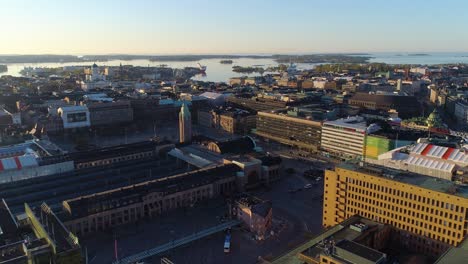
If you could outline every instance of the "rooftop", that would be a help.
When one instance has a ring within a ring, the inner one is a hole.
[[[251,209],[252,212],[263,217],[267,216],[269,212],[272,207],[272,203],[269,201],[263,200],[259,198],[252,196],[248,195],[250,196],[244,196],[237,200],[238,204],[242,205]]]
[[[346,128],[354,129],[362,131],[366,131],[367,127],[367,124],[365,119],[361,117],[357,116],[352,117],[344,118],[333,121],[328,121],[323,123],[324,126],[336,126]]]
[[[344,239],[335,244],[337,248],[342,249],[353,254],[371,261],[376,262],[383,258],[385,258],[385,254],[376,250],[373,249],[365,246],[356,242]]]
[[[67,156],[76,162],[85,162],[100,159],[105,159],[111,157],[115,157],[129,155],[135,153],[144,152],[154,150],[158,147],[165,144],[169,142],[141,141],[143,142],[139,142],[121,145],[115,146],[105,147],[86,151],[74,152],[67,154]]]
[[[400,182],[416,186],[438,192],[458,196],[464,198],[468,198],[468,186],[458,185],[451,181],[410,172],[398,170],[380,166],[367,164],[363,167],[356,164],[350,163],[342,163],[338,165],[337,164],[337,168],[341,168],[367,174],[374,176],[385,178],[391,180]]]
[[[214,142],[218,147],[222,155],[223,154],[240,154],[252,152],[256,147],[255,141],[251,138],[249,136],[245,136],[240,138],[223,141],[218,142]]]
[[[199,186],[210,184],[219,179],[231,177],[235,177],[236,173],[240,170],[235,164],[227,164],[219,166],[207,168],[149,181],[103,192],[76,198],[64,201],[64,204],[68,204],[70,208],[72,218],[77,218],[123,206],[141,201],[145,195],[153,192],[174,193],[190,189]]]
[[[418,104],[416,97],[412,96],[391,95],[377,94],[360,93],[356,93],[350,100],[361,101],[371,101],[376,103],[377,104],[387,104],[397,106],[417,106]]]
[[[360,237],[364,232],[364,230],[361,231],[357,228],[349,228],[354,225],[364,225],[368,227],[372,226],[373,227],[382,228],[384,225],[380,223],[364,218],[357,216],[352,216],[351,218],[331,228],[326,230],[312,239],[272,261],[275,264],[301,264],[305,262],[298,258],[298,255],[303,255],[308,258],[317,259],[320,254],[328,254],[332,253],[331,247],[334,243],[337,247],[341,241],[353,241]],[[354,250],[358,255],[362,255],[364,257],[374,258],[374,250],[366,247],[366,250]],[[348,242],[344,242],[344,250],[349,248],[352,252],[355,247],[351,246],[350,247]],[[372,250],[372,252],[368,251],[367,249]]]

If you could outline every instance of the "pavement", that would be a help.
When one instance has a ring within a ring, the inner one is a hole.
[[[115,261],[114,240],[117,239],[118,257],[119,259],[145,251],[166,243],[176,240],[214,226],[220,224],[220,219],[226,212],[225,202],[221,199],[201,202],[192,208],[182,208],[151,219],[146,219],[139,222],[121,226],[111,230],[96,233],[91,237],[81,238],[80,243],[83,248],[87,247],[89,264],[100,264],[111,263]]]
[[[223,252],[223,248],[224,234],[220,233],[204,239],[197,241],[189,246],[175,249],[174,251],[165,255],[175,263],[191,263],[195,264],[214,263],[257,263],[259,257],[268,260],[285,252],[304,242],[311,236],[320,233],[322,229],[322,205],[321,196],[323,193],[323,183],[309,189],[305,189],[291,194],[289,190],[293,188],[301,188],[312,181],[302,176],[301,170],[297,170],[295,174],[290,175],[283,172],[283,178],[272,184],[271,189],[258,190],[251,193],[263,199],[267,199],[272,201],[274,223],[279,223],[284,224],[283,228],[279,228],[281,231],[264,241],[259,242],[254,240],[251,233],[239,229],[235,229],[231,232],[232,236],[231,252],[227,254]],[[295,160],[285,160],[286,166],[295,166],[296,169],[301,166],[302,162]],[[160,263],[160,256],[145,260],[146,263]]]

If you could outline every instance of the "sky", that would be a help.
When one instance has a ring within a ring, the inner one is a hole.
[[[462,0],[272,0],[77,0],[0,0],[0,54],[155,54],[223,54],[284,53],[383,52],[468,52],[468,1]]]

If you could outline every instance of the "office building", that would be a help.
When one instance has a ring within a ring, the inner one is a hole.
[[[366,134],[368,133],[376,131],[381,128],[376,125],[372,124],[368,126],[365,119],[358,116],[324,122],[322,126],[321,139],[321,150],[328,155],[344,159],[362,159],[364,155]]]
[[[90,125],[94,127],[95,126],[106,126],[115,125],[132,122],[133,120],[133,110],[130,104],[130,101],[118,101],[114,102],[89,102],[85,104],[88,108],[90,117]]]
[[[256,125],[256,116],[254,112],[230,107],[222,107],[211,110],[211,109],[198,110],[198,124],[201,126],[214,128],[222,130],[232,134],[236,134],[243,135],[250,133],[252,129],[254,129]]]
[[[325,172],[324,190],[323,227],[332,227],[356,214],[385,224],[389,224],[401,230],[416,234],[425,238],[424,240],[419,239],[409,243],[419,243],[419,247],[428,247],[435,251],[441,249],[434,243],[425,243],[433,240],[457,247],[466,237],[468,230],[468,187],[454,184],[453,182],[413,173],[387,169],[383,167],[368,165],[364,167],[350,163],[337,166],[334,171],[329,170]]]
[[[380,155],[394,149],[409,145],[415,143],[419,138],[422,135],[413,131],[380,130],[366,135],[365,144],[365,149],[364,151],[366,160],[372,159],[373,160],[377,160]]]
[[[281,109],[285,108],[288,104],[287,102],[274,99],[258,97],[252,98],[244,98],[232,96],[231,96],[227,98],[227,102],[237,106],[243,108],[255,111],[264,111],[268,110]]]
[[[468,100],[460,100],[455,103],[454,113],[458,123],[460,126],[465,128],[468,127]]]
[[[396,110],[400,116],[404,118],[416,116],[420,115],[420,105],[415,96],[407,96],[383,94],[377,94],[357,93],[349,99],[349,104],[355,106],[361,107],[366,109],[375,110],[381,110],[388,111],[392,109]]]
[[[134,111],[134,120],[150,120],[156,122],[170,122],[177,119],[180,108],[181,105],[171,100],[164,100],[148,98],[143,99],[131,99],[131,105]]]
[[[257,112],[257,124],[255,133],[259,136],[285,144],[297,147],[311,151],[317,151],[320,145],[321,122],[319,122],[310,120],[306,118],[296,117],[289,116],[282,111],[277,111],[273,112]]]
[[[85,106],[61,106],[63,107],[59,107],[57,111],[59,116],[61,117],[63,121],[63,125],[64,129],[72,129],[89,127],[90,125],[90,114],[88,108]]]

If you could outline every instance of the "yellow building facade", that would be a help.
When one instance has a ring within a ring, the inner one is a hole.
[[[438,252],[438,244],[429,242],[434,240],[457,247],[463,240],[467,234],[468,224],[468,193],[466,187],[457,187],[451,182],[417,174],[411,174],[404,172],[388,172],[379,167],[364,167],[348,164],[338,165],[334,171],[329,170],[325,171],[324,192],[323,221],[324,228],[334,226],[354,215],[365,217],[382,223],[389,224],[399,229],[428,239],[423,241],[419,238],[415,241],[408,242],[417,244],[416,247],[427,247]]]

